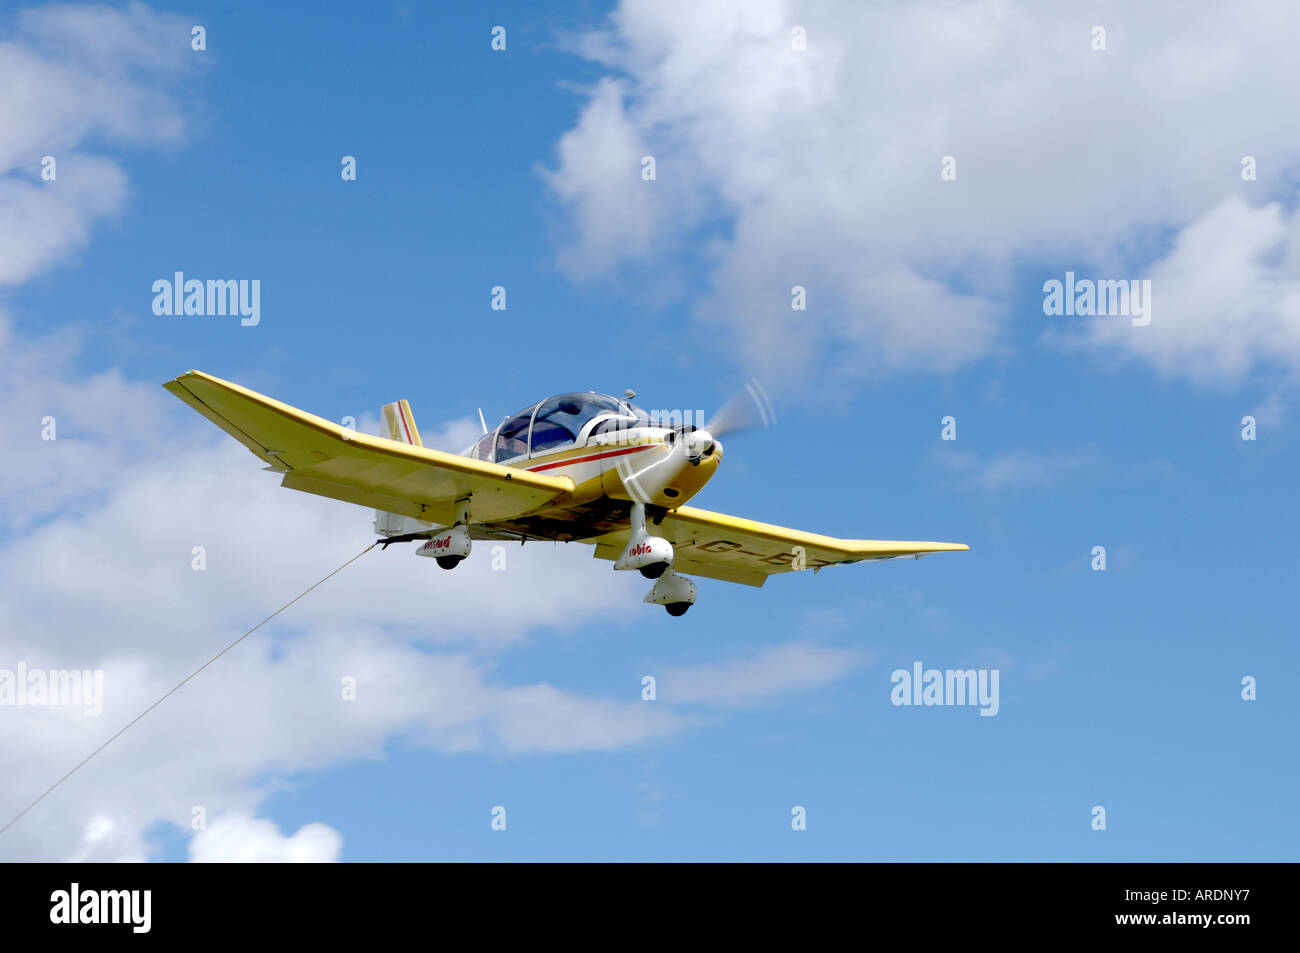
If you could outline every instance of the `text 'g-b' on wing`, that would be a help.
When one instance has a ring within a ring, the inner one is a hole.
[[[966,544],[938,542],[841,539],[684,506],[667,514],[653,533],[669,540],[674,545],[674,571],[760,587],[769,576],[803,568],[817,570],[826,566],[969,549]],[[626,540],[626,534],[612,534],[597,540],[597,557],[616,558]]]

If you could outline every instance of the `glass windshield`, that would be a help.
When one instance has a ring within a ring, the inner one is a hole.
[[[619,433],[641,427],[649,426],[651,422],[648,414],[642,409],[624,401],[620,401],[616,416],[610,416],[598,422],[591,432],[591,436],[613,433]]]
[[[492,458],[492,453],[495,437],[494,432],[488,432],[475,443],[465,454],[475,459],[490,461]]]
[[[533,409],[531,407],[504,422],[497,431],[495,445],[495,461],[500,462],[528,454],[528,435]]]
[[[476,459],[504,462],[529,454],[531,432],[531,453],[535,455],[553,452],[575,444],[585,427],[595,418],[606,418],[593,430],[593,434],[604,432],[613,427],[624,429],[649,425],[649,418],[645,411],[625,401],[594,393],[571,393],[552,397],[507,419],[494,431],[486,435],[464,453]]]
[[[575,442],[588,422],[598,416],[620,412],[620,403],[612,398],[601,395],[573,393],[555,396],[541,403],[538,407],[532,430],[532,451],[534,455],[560,449]]]

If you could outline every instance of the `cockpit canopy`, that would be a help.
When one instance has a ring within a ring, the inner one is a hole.
[[[650,419],[644,411],[624,400],[590,392],[562,394],[548,398],[504,420],[495,430],[484,435],[466,454],[476,459],[503,462],[530,455],[535,456],[560,450],[573,446],[590,435],[614,427],[628,428],[647,425]]]

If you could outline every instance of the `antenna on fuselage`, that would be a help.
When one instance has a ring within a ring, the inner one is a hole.
[[[636,398],[637,394],[633,389],[627,388],[629,389],[625,389],[624,399],[629,401]]]
[[[487,428],[483,413],[481,408],[479,408],[478,411],[479,416],[484,435],[488,434],[488,428]]]

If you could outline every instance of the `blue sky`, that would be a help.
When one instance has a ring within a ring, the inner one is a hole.
[[[349,861],[467,859],[1295,860],[1296,854],[1295,474],[1300,467],[1293,417],[1300,323],[1294,187],[1300,141],[1274,121],[1293,104],[1253,97],[1291,75],[1267,22],[1180,25],[1224,58],[1255,58],[1260,70],[1206,101],[1196,78],[1152,78],[1149,63],[1187,54],[1215,85],[1214,59],[1166,40],[1172,8],[1099,7],[1113,46],[1089,49],[1089,17],[975,6],[961,14],[768,6],[691,18],[649,6],[496,4],[486,9],[409,4],[117,8],[79,41],[100,54],[112,123],[86,104],[66,26],[89,12],[0,10],[0,77],[30,66],[16,51],[43,51],[56,89],[0,134],[0,182],[38,203],[63,188],[84,229],[52,213],[0,223],[6,248],[48,228],[50,254],[0,273],[10,470],[0,488],[0,661],[107,670],[102,718],[0,708],[0,747],[25,768],[0,782],[0,808],[8,816],[198,662],[371,540],[369,512],[280,490],[255,460],[157,386],[193,366],[332,419],[374,417],[382,403],[407,397],[425,434],[462,435],[480,406],[490,421],[555,392],[636,388],[644,406],[712,409],[751,373],[769,384],[780,425],[729,441],[726,461],[696,505],[837,536],[966,541],[971,552],[777,577],[761,590],[702,580],[699,603],[681,620],[640,603],[641,586],[571,548],[527,546],[502,574],[468,564],[449,576],[400,547],[371,554],[178,694],[0,840],[0,857],[22,859],[292,856],[292,845]],[[1070,271],[1105,278],[1155,278],[1154,322],[1044,316],[1042,282]],[[261,280],[261,322],[153,315],[151,283],[173,274]],[[999,669],[999,713],[891,705],[891,671],[925,667]],[[927,52],[910,88],[871,36],[907,36],[951,27],[954,66],[926,89]],[[39,157],[51,151],[112,164],[126,185],[106,210],[76,196],[76,161],[43,186]],[[754,43],[807,22],[811,60],[750,73]],[[1062,139],[1055,114],[1101,103],[1116,110],[1085,146]],[[354,709],[331,694],[346,665],[371,666]],[[969,121],[968,78],[996,74],[983,122]],[[810,310],[790,311],[789,286],[807,284]],[[1259,155],[1259,180],[1241,180],[1238,157]],[[58,416],[58,441],[36,439],[45,412]],[[642,148],[657,156],[658,180],[640,180]],[[191,545],[207,546],[210,569],[190,571]],[[193,23],[207,27],[207,51],[187,49]],[[938,159],[952,152],[959,178],[943,183]],[[340,180],[341,156],[357,157],[357,181]],[[507,26],[507,51],[489,49],[494,24]],[[508,310],[489,309],[492,286],[507,287]],[[645,674],[660,680],[657,701],[640,700]],[[191,806],[202,804],[211,829],[191,830]],[[1240,439],[1244,415],[1258,418],[1258,440]],[[939,439],[944,415],[957,418],[957,441]],[[807,831],[791,830],[792,806],[807,808]],[[507,831],[489,828],[494,805],[507,808]],[[1258,700],[1241,699],[1242,677],[1257,678]],[[1096,545],[1107,547],[1106,572],[1089,568]],[[1065,73],[1046,60],[1079,49]],[[855,70],[884,57],[872,84]],[[1211,273],[1223,300],[1196,284]]]

